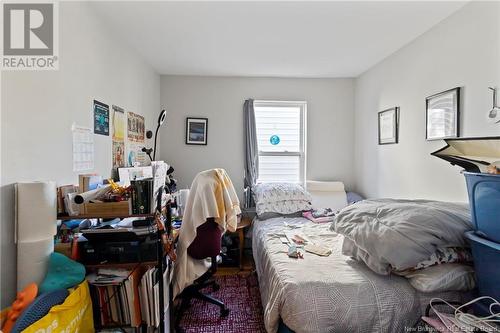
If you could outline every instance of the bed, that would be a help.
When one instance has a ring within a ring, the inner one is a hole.
[[[290,218],[278,217],[262,221],[258,219],[254,220],[252,236],[252,247],[261,293],[266,331],[270,333],[277,332],[281,323],[295,333],[324,332],[405,332],[405,328],[411,328],[419,319],[430,299],[437,296],[451,300],[461,300],[464,296],[457,292],[450,292],[430,295],[419,292],[412,287],[405,278],[394,275],[384,276],[375,273],[362,263],[341,254],[343,236],[329,230],[330,224],[315,224],[303,218]],[[332,249],[332,254],[326,258],[305,252],[303,260],[290,258],[286,255],[287,246],[280,241],[279,236],[285,232],[294,231],[293,227],[300,228],[300,233],[307,236],[312,242],[324,245]],[[284,221],[290,226],[285,226]]]

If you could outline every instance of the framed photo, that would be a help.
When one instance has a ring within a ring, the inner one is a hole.
[[[207,145],[207,138],[208,118],[192,118],[188,117],[186,120],[186,136],[185,140],[186,144],[193,145]]]
[[[378,113],[378,140],[379,145],[388,144],[394,144],[398,143],[399,119],[399,107],[395,107],[382,111]]]
[[[426,140],[434,140],[459,137],[460,105],[460,86],[428,97],[426,99]]]

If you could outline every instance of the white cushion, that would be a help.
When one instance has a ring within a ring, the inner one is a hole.
[[[344,186],[343,182],[333,181],[307,181],[306,186],[307,191],[311,194],[312,200],[312,207],[315,209],[331,208],[333,211],[339,210],[347,206],[347,197]]]
[[[334,181],[312,181],[308,180],[306,184],[306,188],[310,193],[311,191],[318,192],[345,192],[345,187],[343,183],[344,182]]]
[[[474,269],[470,266],[452,263],[450,264],[443,264],[430,267],[410,273],[406,276],[409,280],[411,285],[416,289],[423,292],[435,292],[458,291],[468,291],[473,289],[475,285]]]
[[[252,189],[256,206],[256,211],[259,216],[265,213],[291,214],[301,211],[306,211],[311,209],[311,197],[309,193],[305,191],[303,187],[298,184],[292,183],[262,183],[254,186]]]

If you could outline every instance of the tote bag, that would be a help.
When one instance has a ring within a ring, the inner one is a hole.
[[[86,280],[73,290],[62,304],[52,307],[48,314],[24,330],[23,333],[87,333],[94,332],[92,304],[88,284]]]

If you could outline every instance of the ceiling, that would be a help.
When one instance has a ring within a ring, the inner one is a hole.
[[[107,1],[91,3],[95,10],[123,40],[134,48],[161,74],[188,75],[283,77],[353,77],[357,76],[414,39],[463,6],[465,2],[445,1],[440,2],[428,1],[358,1],[314,2],[310,1],[294,2],[214,2]]]

